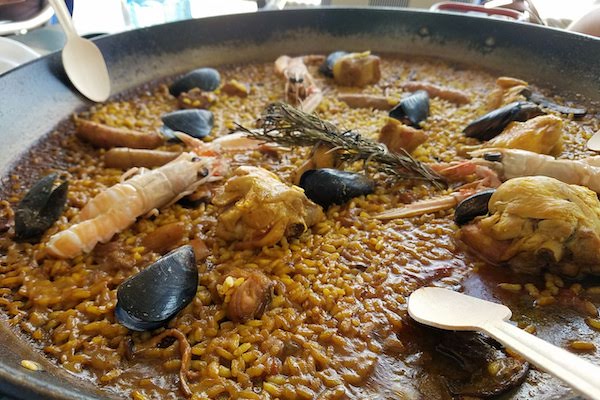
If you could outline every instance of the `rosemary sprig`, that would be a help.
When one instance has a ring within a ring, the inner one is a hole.
[[[395,153],[389,152],[384,144],[362,137],[357,133],[349,131],[342,132],[334,125],[319,118],[315,115],[305,113],[285,103],[277,102],[269,105],[265,110],[262,117],[262,129],[250,130],[238,124],[238,128],[255,138],[291,147],[298,146],[314,146],[318,144],[325,144],[338,151],[343,161],[354,162],[362,159],[367,163],[372,162],[376,164],[379,171],[400,178],[406,178],[431,181],[437,188],[442,188],[444,179],[424,164],[416,160],[407,152]]]

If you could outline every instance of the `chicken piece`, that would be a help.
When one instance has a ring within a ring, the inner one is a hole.
[[[221,285],[217,285],[217,291],[222,298],[227,317],[232,321],[243,323],[252,319],[260,318],[265,310],[271,299],[274,282],[263,273],[259,271],[249,271],[238,268],[236,268],[224,275]]]
[[[387,124],[382,127],[379,136],[378,141],[385,144],[391,152],[398,152],[403,149],[410,153],[427,140],[428,137],[426,133],[421,130],[405,125],[401,122],[393,118],[388,118]]]
[[[161,254],[165,254],[170,250],[176,247],[182,240],[186,232],[185,225],[183,222],[174,222],[159,227],[145,236],[141,243],[147,250]]]
[[[305,161],[294,173],[293,178],[293,182],[295,185],[299,185],[302,175],[307,171],[312,169],[333,168],[338,164],[338,154],[335,150],[328,146],[323,144],[317,144],[312,150],[310,158]]]
[[[123,147],[116,147],[107,151],[104,155],[105,166],[109,168],[114,168],[129,169],[135,167],[153,168],[161,166],[177,158],[181,153],[177,152],[143,149],[134,149]]]
[[[324,218],[322,209],[306,197],[303,190],[296,186],[289,186],[281,182],[276,175],[264,169],[250,166],[242,166],[235,170],[235,175],[225,183],[223,192],[216,195],[213,200],[213,204],[222,207],[226,207],[219,216],[216,232],[217,236],[228,241],[238,241],[237,248],[253,248],[277,244],[284,237],[295,237],[305,232],[308,228]]]
[[[380,67],[380,57],[371,55],[369,51],[361,53],[350,53],[339,58],[333,65],[333,74],[335,82],[340,85],[349,86],[363,87],[370,84],[374,84],[378,82],[381,76]]]
[[[224,84],[221,88],[221,92],[229,96],[236,96],[244,98],[248,96],[250,89],[249,91],[249,86],[234,79],[232,79]]]
[[[555,155],[559,154],[562,150],[562,136],[563,122],[561,118],[551,115],[542,115],[524,122],[511,122],[501,134],[490,140],[483,147],[489,148],[509,148],[525,150],[535,152],[540,154]]]
[[[594,192],[582,186],[566,184],[553,178],[540,176],[531,176],[511,179],[501,185],[491,197],[488,204],[489,216],[479,217],[461,229],[461,237],[462,241],[490,262],[498,264],[507,263],[514,271],[534,274],[538,274],[544,269],[571,277],[589,274],[600,275],[600,202]]]
[[[487,103],[487,109],[490,111],[494,110],[511,103],[519,101],[525,101],[525,96],[521,93],[528,88],[528,83],[522,80],[510,77],[499,77],[496,81],[496,87],[490,94]]]

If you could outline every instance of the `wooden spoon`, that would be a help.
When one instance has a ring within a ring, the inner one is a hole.
[[[482,331],[518,353],[533,364],[560,379],[582,394],[593,399],[600,399],[600,367],[593,364],[563,349],[553,345],[522,330],[506,321],[511,317],[511,310],[506,306],[479,299],[450,290],[432,287],[426,287],[413,292],[409,298],[408,311],[411,317],[421,323],[443,329],[462,331]]]
[[[80,37],[77,33],[74,27],[69,13],[63,0],[49,0],[65,33],[67,41],[62,53],[62,59],[64,68],[67,75],[72,83],[79,92],[91,100],[98,102],[106,101],[110,94],[110,81],[106,64],[101,52],[95,44],[89,40]]]

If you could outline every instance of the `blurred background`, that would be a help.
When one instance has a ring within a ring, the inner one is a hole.
[[[436,11],[469,13],[495,18],[513,19],[519,21],[587,32],[600,36],[600,0],[461,0],[440,2],[436,0],[220,0],[65,0],[71,12],[78,34],[90,37],[191,18],[198,18],[236,13],[255,12],[274,9],[328,6],[376,6],[427,9]],[[39,56],[61,49],[64,44],[64,36],[49,5],[46,0],[0,0],[0,73]],[[596,14],[591,23],[592,29],[582,30],[576,21],[595,8]]]

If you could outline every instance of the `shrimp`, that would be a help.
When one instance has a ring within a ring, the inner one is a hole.
[[[453,192],[448,195],[433,198],[419,201],[400,207],[388,210],[373,216],[373,218],[384,220],[416,216],[450,209],[458,205],[461,201],[470,196],[486,189],[498,187],[501,183],[497,173],[488,167],[483,165],[478,165],[470,160],[452,163],[433,164],[429,166],[449,182],[463,181],[469,176],[475,175],[478,179],[472,182],[460,186]]]
[[[474,151],[469,153],[474,159],[470,162],[493,169],[504,180],[518,177],[539,175],[552,177],[568,184],[575,184],[587,187],[600,194],[600,162],[596,156],[580,160],[557,159],[551,156],[523,150],[503,148],[489,148]]]
[[[67,229],[54,235],[50,238],[46,248],[48,253],[54,256],[64,258],[72,258],[92,250],[99,242],[104,243],[134,223],[138,217],[145,215],[156,209],[168,206],[183,197],[195,191],[200,185],[221,179],[228,173],[228,165],[219,157],[223,152],[259,149],[265,145],[262,141],[253,139],[240,132],[225,136],[208,143],[199,140],[177,131],[177,135],[193,152],[185,152],[166,164],[153,170],[139,169],[140,173],[103,191],[87,203],[78,216],[80,221]],[[124,176],[130,176],[131,172],[126,172]]]
[[[555,159],[554,157],[524,150],[504,148],[487,148],[468,152],[473,159],[450,165],[432,166],[430,167],[450,181],[456,180],[474,174],[483,178],[460,187],[459,193],[453,193],[448,196],[426,200],[383,212],[373,217],[379,219],[390,219],[408,217],[452,208],[465,197],[485,189],[498,187],[501,182],[514,178],[528,176],[545,176],[554,178],[568,184],[574,184],[584,186],[600,194],[600,155],[578,160]]]
[[[318,106],[323,98],[322,92],[316,84],[305,63],[305,58],[305,57],[290,57],[286,55],[281,55],[275,62],[275,69],[278,74],[283,76],[286,80],[285,89],[285,101],[300,105],[300,109],[307,113],[312,113]],[[310,61],[310,56],[307,56],[306,59]]]
[[[220,179],[225,169],[215,157],[201,157],[186,151],[174,160],[156,169],[136,175],[125,181],[117,184],[102,192],[88,202],[79,215],[80,221],[67,229],[52,236],[49,240],[46,248],[49,254],[62,258],[72,258],[92,250],[98,242],[106,243],[116,234],[127,228],[139,217],[157,208],[163,207],[194,191],[199,185]]]

